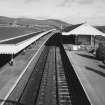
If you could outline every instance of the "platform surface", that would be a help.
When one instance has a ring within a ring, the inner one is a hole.
[[[73,66],[76,73],[85,91],[87,96],[90,101],[92,105],[105,105],[105,64],[104,64],[100,61],[96,59],[93,55],[85,51],[71,51],[67,50],[67,47],[66,50],[65,50],[69,59],[72,64],[72,66]]]

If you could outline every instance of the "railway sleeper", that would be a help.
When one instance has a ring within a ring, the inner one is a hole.
[[[64,71],[64,67],[63,67],[61,58],[59,46],[58,48],[57,46],[56,51],[56,72],[57,70],[56,74],[57,78],[57,82],[58,96],[58,105],[71,105],[71,101],[69,93],[68,86],[65,75]]]
[[[44,72],[42,82],[40,88],[40,90],[36,104],[37,105],[56,105],[56,90],[55,75],[54,77],[55,71],[55,48],[53,47],[51,47],[49,51],[48,57],[46,63]],[[41,91],[43,88],[44,91],[43,92]]]
[[[27,83],[26,87],[21,95],[20,100],[19,98],[19,103],[26,105],[34,105],[35,101],[36,101],[39,90],[40,85],[42,78],[43,73],[45,64],[47,57],[48,51],[48,47],[47,49],[43,51],[36,65],[35,66],[33,71],[28,82]]]
[[[74,105],[91,105],[83,89],[81,84],[80,83],[78,78],[70,62],[68,58],[62,45],[60,46],[61,60],[63,64],[65,77],[66,77],[66,80],[68,84],[68,88],[71,101],[71,104]]]

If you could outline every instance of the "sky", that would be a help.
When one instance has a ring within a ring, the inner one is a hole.
[[[67,22],[72,24],[76,24],[86,22],[92,25],[105,25],[105,0],[0,0],[0,16],[17,17],[23,17],[39,19],[49,19],[47,18],[59,19]]]

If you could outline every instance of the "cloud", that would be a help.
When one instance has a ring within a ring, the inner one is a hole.
[[[95,0],[73,0],[76,2],[80,4],[90,4],[94,3]]]
[[[105,0],[63,0],[63,2],[61,2],[60,6],[71,6],[73,4],[86,5],[91,5],[95,3],[100,3],[101,1],[101,3],[105,2]]]
[[[40,2],[40,0],[26,0],[23,2],[27,3],[36,2]]]
[[[37,18],[41,17],[42,18],[52,18],[64,20],[71,23],[80,23],[86,21],[87,21],[92,24],[98,24],[102,23],[105,24],[105,20],[104,22],[105,16],[105,11],[104,13],[105,7],[105,1],[103,0],[0,0],[0,15],[10,16],[15,17],[21,17]]]

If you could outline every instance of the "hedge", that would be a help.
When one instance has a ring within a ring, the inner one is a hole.
[[[100,60],[104,60],[105,58],[105,43],[99,43],[99,45],[96,51],[96,58]]]

